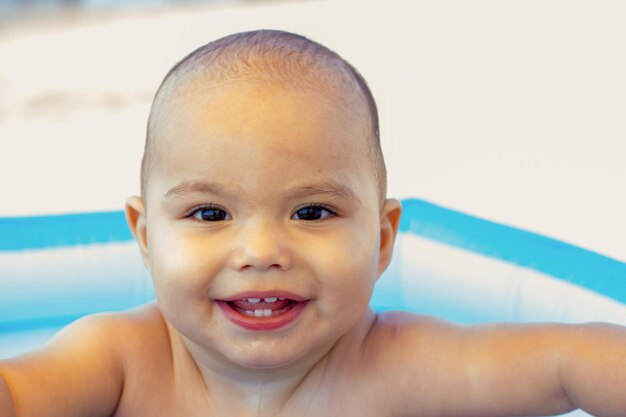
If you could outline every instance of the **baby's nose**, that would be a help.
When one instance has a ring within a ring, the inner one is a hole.
[[[232,256],[232,267],[240,271],[251,269],[262,271],[274,268],[281,270],[286,270],[291,268],[292,258],[288,243],[285,235],[281,230],[281,228],[268,222],[256,222],[243,228],[238,238],[237,246]]]

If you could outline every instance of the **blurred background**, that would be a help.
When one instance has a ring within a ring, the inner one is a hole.
[[[535,0],[507,2],[492,0],[393,1],[317,0],[304,1],[98,0],[0,0],[0,217],[123,209],[126,196],[139,192],[139,167],[150,101],[164,74],[175,62],[200,45],[232,32],[263,28],[275,28],[297,32],[331,47],[355,65],[369,82],[380,107],[382,140],[389,171],[389,195],[403,197],[415,196],[454,209],[563,240],[626,261],[626,124],[623,119],[626,109],[626,3],[619,1]]]

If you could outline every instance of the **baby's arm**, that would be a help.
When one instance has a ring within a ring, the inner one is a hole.
[[[0,361],[0,378],[4,380],[4,384],[0,380],[0,417],[37,417],[112,416],[121,394],[123,383],[123,368],[119,353],[119,340],[114,324],[105,314],[81,319],[62,331],[42,349],[12,359]]]
[[[619,326],[604,324],[571,325],[538,324],[513,326],[481,326],[466,335],[467,354],[466,359],[471,365],[470,375],[478,388],[475,395],[482,403],[495,402],[494,393],[510,411],[523,410],[524,415],[549,414],[581,408],[595,416],[624,416],[626,410],[626,329]]]
[[[564,352],[560,368],[560,377],[563,388],[572,404],[587,411],[591,414],[597,416],[626,416],[626,328],[620,326],[598,323],[581,326],[569,326],[567,341],[563,348]]]
[[[381,319],[392,323],[385,339],[394,339],[394,347],[387,370],[395,369],[393,377],[397,385],[402,387],[394,404],[404,404],[396,415],[469,415],[492,416],[515,415],[555,415],[581,408],[596,416],[626,416],[626,328],[605,324],[569,325],[554,324],[457,326],[429,318],[411,316],[395,313],[396,317]]]

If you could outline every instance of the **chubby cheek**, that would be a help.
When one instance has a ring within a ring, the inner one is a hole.
[[[321,285],[320,310],[322,314],[331,315],[341,314],[348,318],[356,319],[361,316],[363,312],[368,306],[377,276],[378,251],[379,241],[378,235],[371,229],[355,227],[351,230],[348,230],[337,238],[326,242],[322,246],[315,261],[311,261],[317,270],[317,275],[324,281]]]
[[[151,240],[149,235],[149,248],[151,273],[159,305],[166,317],[173,323],[181,322],[181,318],[187,318],[197,315],[196,319],[206,319],[206,315],[210,313],[209,293],[213,279],[220,267],[219,263],[215,262],[216,254],[207,249],[198,238],[189,233],[173,230],[166,234],[156,234]]]

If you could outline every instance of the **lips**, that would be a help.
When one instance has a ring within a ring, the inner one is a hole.
[[[285,326],[296,320],[305,308],[309,301],[303,297],[290,293],[282,291],[275,291],[271,292],[266,291],[262,292],[251,292],[243,293],[221,300],[216,300],[216,302],[228,319],[235,324],[249,330],[271,330],[280,328]]]

